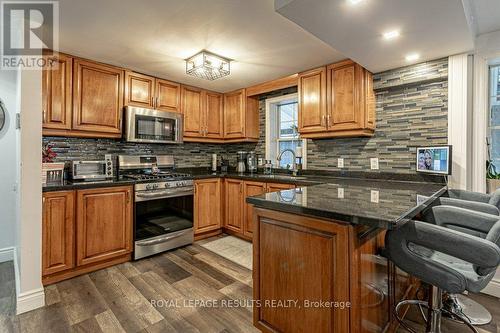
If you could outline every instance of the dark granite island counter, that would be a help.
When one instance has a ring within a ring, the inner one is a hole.
[[[391,316],[391,310],[396,301],[415,292],[418,282],[398,270],[380,254],[386,230],[415,217],[437,198],[446,192],[445,185],[430,183],[400,182],[361,179],[335,179],[326,184],[310,186],[247,198],[247,202],[254,205],[254,236],[253,240],[254,262],[253,280],[254,288],[254,326],[265,332],[392,332],[397,327]]]

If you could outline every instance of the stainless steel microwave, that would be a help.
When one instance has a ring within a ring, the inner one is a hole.
[[[125,110],[125,138],[127,142],[158,143],[183,143],[183,115],[176,112],[170,112],[127,106]]]

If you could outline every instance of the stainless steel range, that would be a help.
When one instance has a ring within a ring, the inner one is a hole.
[[[192,243],[194,239],[193,224],[193,202],[194,188],[192,176],[188,174],[175,172],[174,158],[170,155],[127,156],[122,154],[118,159],[120,177],[128,178],[138,181],[134,186],[135,193],[134,252],[134,259],[138,259]]]

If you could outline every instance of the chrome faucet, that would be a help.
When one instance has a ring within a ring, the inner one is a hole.
[[[292,174],[293,176],[297,176],[298,171],[296,161],[296,157],[295,152],[291,149],[285,149],[278,155],[277,159],[278,163],[280,162],[283,154],[288,151],[289,152],[291,153],[293,157],[292,170]]]

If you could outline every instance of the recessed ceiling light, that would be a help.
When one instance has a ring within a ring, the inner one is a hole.
[[[364,1],[365,0],[348,0],[348,3],[351,5],[356,5]]]
[[[409,54],[406,56],[406,60],[410,62],[413,61],[418,60],[420,57],[420,55],[416,53],[411,53],[413,54]]]
[[[399,30],[391,30],[393,31],[388,31],[384,33],[383,34],[384,39],[389,40],[391,40],[396,38],[400,36],[400,34]]]

